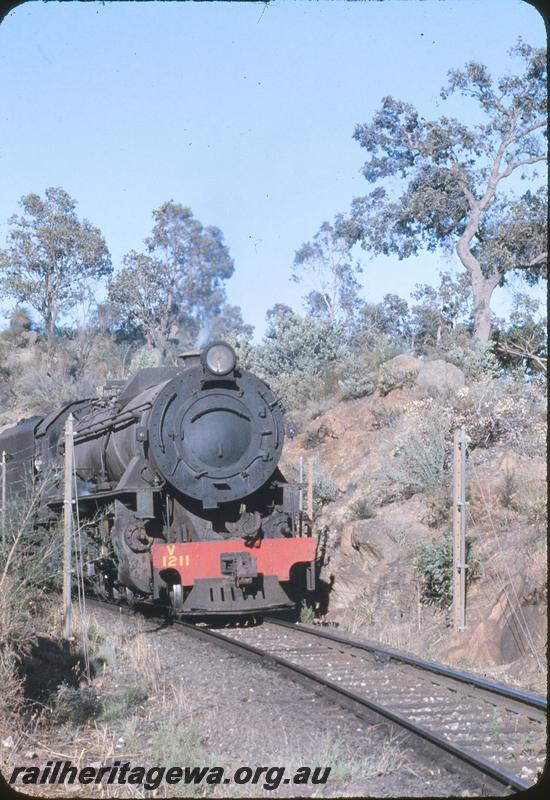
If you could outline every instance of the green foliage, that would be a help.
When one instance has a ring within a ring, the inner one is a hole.
[[[474,296],[474,339],[486,343],[490,330],[490,302],[493,291],[507,273],[516,269],[532,283],[545,275],[547,202],[545,189],[528,190],[521,196],[503,193],[503,183],[511,174],[526,176],[532,164],[546,161],[546,50],[519,42],[509,54],[521,63],[516,74],[494,81],[484,65],[470,61],[463,70],[451,71],[448,86],[441,91],[442,99],[458,92],[478,105],[482,121],[471,127],[446,116],[426,121],[411,104],[386,96],[370,122],[356,126],[354,137],[368,155],[362,171],[367,181],[377,186],[368,195],[354,199],[350,217],[339,221],[338,234],[360,244],[373,255],[396,253],[400,259],[421,253],[422,249],[456,251],[468,275]]]
[[[450,459],[450,447],[448,441],[450,426],[449,418],[435,408],[427,413],[421,413],[411,420],[414,426],[405,431],[399,438],[392,463],[388,466],[387,475],[390,480],[403,484],[414,492],[422,492],[433,493],[447,482]]]
[[[510,317],[509,324],[497,327],[493,333],[493,349],[499,366],[509,372],[516,370],[531,376],[539,374],[546,374],[547,368],[547,318],[539,313],[539,302],[522,292],[515,292],[513,299],[513,309]]]
[[[121,691],[112,697],[103,701],[101,715],[101,719],[105,721],[113,721],[125,716],[147,699],[148,695],[147,691],[140,685],[127,686]]]
[[[211,758],[203,747],[201,734],[195,726],[184,724],[173,718],[168,720],[158,728],[151,743],[151,758],[153,764],[163,764],[184,767],[197,764],[208,766],[211,764]],[[170,792],[171,796],[200,796],[204,796],[210,788],[205,784],[178,784],[171,788]]]
[[[460,324],[462,331],[469,322],[472,300],[472,288],[468,273],[462,273],[455,277],[450,271],[439,273],[439,285],[435,287],[417,284],[412,296],[419,302],[411,308],[410,329],[416,352],[425,354],[430,353],[431,348],[444,349],[449,338],[452,340],[456,329]],[[465,339],[465,346],[470,345],[470,331]]]
[[[367,371],[375,372],[379,369],[381,365],[407,350],[404,340],[396,336],[369,330],[359,330],[353,344],[353,354],[364,366]]]
[[[370,519],[376,517],[376,512],[366,498],[362,498],[350,505],[349,515],[350,521]]]
[[[322,505],[323,505],[336,501],[338,494],[338,487],[335,481],[317,468],[314,472],[313,491],[315,499]]]
[[[300,373],[308,377],[318,376],[326,370],[329,365],[334,363],[343,352],[340,337],[329,325],[317,323],[310,318],[301,316],[289,309],[278,309],[268,317],[269,322],[263,344],[258,347],[256,358],[257,365],[267,376],[276,376]]]
[[[355,326],[358,312],[362,304],[358,294],[360,286],[357,277],[361,270],[359,264],[352,261],[350,250],[350,244],[346,237],[339,234],[335,227],[325,221],[310,242],[303,244],[296,253],[293,266],[293,280],[298,283],[306,282],[310,289],[305,299],[308,312],[311,317],[321,323],[326,323],[333,328],[340,328],[350,334]]]
[[[36,630],[36,614],[38,609],[46,610],[48,603],[48,596],[52,589],[59,588],[61,579],[61,566],[60,557],[62,537],[62,530],[57,525],[41,531],[39,537],[33,527],[33,520],[39,499],[29,482],[28,491],[14,501],[7,501],[5,540],[0,543],[0,649],[4,646],[14,646],[18,652],[24,652],[34,638]]]
[[[93,687],[76,688],[63,684],[59,688],[54,699],[50,722],[56,725],[61,725],[69,723],[73,725],[84,725],[101,713],[102,705]]]
[[[212,226],[205,227],[195,219],[191,210],[170,200],[153,212],[154,224],[151,236],[145,240],[147,253],[129,252],[124,258],[124,266],[111,282],[109,290],[110,301],[117,313],[120,326],[127,329],[134,327],[142,332],[148,344],[158,348],[164,356],[169,339],[176,337],[186,339],[188,344],[204,334],[203,327],[220,312],[225,303],[224,282],[233,274],[234,266],[220,230]],[[234,316],[234,309],[227,312],[228,317]]]
[[[382,364],[378,377],[377,386],[381,396],[385,396],[391,391],[397,388],[409,387],[413,385],[417,374],[415,371],[389,369]]]
[[[351,359],[344,363],[343,372],[347,375],[338,382],[343,400],[349,400],[371,395],[376,391],[377,385],[377,375],[374,373],[365,372],[361,364]]]
[[[130,362],[128,371],[130,375],[139,370],[144,368],[157,367],[162,365],[162,356],[159,350],[146,346],[144,346],[135,351]]]
[[[357,328],[354,343],[361,338],[371,348],[377,340],[390,343],[411,339],[410,315],[408,303],[397,295],[389,293],[384,296],[382,301],[378,303],[364,303],[359,312],[357,320]],[[397,355],[400,349],[392,355]]]
[[[309,400],[320,399],[328,393],[336,389],[336,377],[331,377],[330,372],[331,368],[345,351],[340,335],[327,323],[320,324],[309,318],[300,316],[287,307],[279,306],[268,313],[269,324],[262,344],[257,347],[254,358],[254,367],[270,384],[273,389],[282,397],[287,408],[295,408]]]
[[[453,596],[453,551],[452,544],[447,540],[440,542],[433,540],[430,544],[425,544],[418,548],[413,563],[420,581],[421,603],[442,608],[448,607],[452,604]],[[466,583],[478,576],[479,572],[479,563],[475,557],[469,542],[466,542]]]
[[[499,370],[499,362],[495,354],[493,343],[481,344],[474,348],[466,344],[461,343],[455,339],[448,346],[445,351],[445,360],[459,367],[465,374],[466,379],[468,383],[488,378],[497,377]]]
[[[352,351],[340,363],[338,367],[338,373],[340,377],[338,383],[343,400],[348,400],[371,395],[380,387],[381,365],[403,352],[403,342],[398,338],[391,335],[370,330],[356,332]]]
[[[360,592],[354,602],[353,615],[349,626],[352,633],[354,634],[373,623],[375,618],[369,598],[369,592],[365,589]]]
[[[9,223],[12,227],[8,235],[8,247],[0,252],[0,285],[5,295],[33,307],[41,315],[49,340],[53,338],[60,315],[66,314],[90,295],[93,282],[110,275],[112,270],[110,256],[101,232],[86,220],[80,221],[75,212],[76,203],[62,188],[50,188],[45,190],[45,200],[36,194],[28,194],[20,199],[23,215],[10,217]]]
[[[313,624],[315,620],[315,611],[313,607],[308,604],[306,600],[303,600],[300,609],[300,614],[299,621],[304,624]]]

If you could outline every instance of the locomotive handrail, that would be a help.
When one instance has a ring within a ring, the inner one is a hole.
[[[111,416],[106,416],[100,423],[79,429],[74,439],[75,443],[86,440],[89,437],[105,429],[107,424],[112,429],[120,425],[123,426],[139,420],[143,411],[152,406],[149,402],[130,410],[122,413],[116,412]]]

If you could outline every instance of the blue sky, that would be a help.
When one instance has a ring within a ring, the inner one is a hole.
[[[269,4],[222,2],[79,3],[29,2],[12,10],[0,27],[0,246],[5,242],[7,217],[18,210],[17,200],[28,191],[42,193],[47,186],[62,186],[78,201],[78,212],[103,230],[116,268],[127,250],[139,248],[152,227],[151,211],[170,197],[191,207],[199,221],[221,227],[237,268],[227,287],[229,300],[242,306],[245,319],[263,331],[265,311],[278,301],[300,308],[301,288],[288,280],[295,250],[313,235],[323,221],[348,208],[352,198],[369,188],[359,171],[365,158],[352,136],[355,124],[369,120],[384,95],[392,94],[415,104],[424,116],[470,111],[441,101],[438,94],[449,69],[472,59],[483,61],[495,75],[514,69],[506,53],[519,36],[536,47],[546,44],[544,21],[534,8],[520,0],[391,0],[384,2],[297,2],[281,0]],[[406,297],[417,282],[435,283],[439,269],[448,267],[439,256],[427,255],[401,262],[389,258],[364,259],[363,295],[374,302],[390,291]],[[505,312],[508,292],[501,291],[494,310]]]

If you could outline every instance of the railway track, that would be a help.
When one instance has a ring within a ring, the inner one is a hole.
[[[427,745],[430,757],[449,768],[476,772],[482,785],[493,794],[499,787],[506,792],[522,791],[534,785],[545,764],[547,702],[545,698],[432,662],[371,642],[321,628],[269,618],[263,624],[219,629],[175,620],[171,621],[181,632],[218,645],[269,667],[277,668],[293,680],[307,684],[370,722],[383,721],[411,733],[420,747]],[[93,599],[92,604],[120,607],[116,602]],[[166,613],[146,604],[147,616]]]
[[[546,717],[546,699],[378,645],[319,628],[269,619],[262,625],[219,630],[179,622],[174,623],[186,632],[203,638],[280,669],[295,680],[305,682],[352,709],[361,716],[376,717],[407,730],[432,749],[432,753],[475,771],[489,781],[511,791],[520,791],[533,786],[545,763]]]

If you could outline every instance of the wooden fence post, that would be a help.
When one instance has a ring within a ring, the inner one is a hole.
[[[73,415],[69,414],[65,426],[64,442],[65,446],[64,463],[64,537],[63,560],[63,607],[64,629],[64,640],[70,641],[72,629],[71,621],[71,556],[73,519],[73,447],[74,419]]]
[[[311,522],[313,521],[313,496],[314,474],[314,468],[313,459],[309,459],[308,466],[308,483],[307,506],[307,510],[308,516]]]
[[[6,489],[7,453],[3,449],[1,459],[1,518],[2,540],[2,544],[4,545],[6,541]]]
[[[464,630],[465,624],[466,557],[465,548],[465,463],[466,441],[464,428],[454,431],[453,448],[454,482],[453,487],[453,597],[454,627],[455,631]]]

